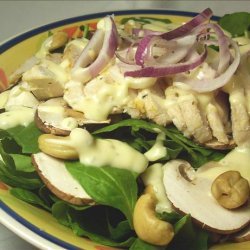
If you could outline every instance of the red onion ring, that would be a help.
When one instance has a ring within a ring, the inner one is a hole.
[[[191,32],[194,28],[205,22],[209,20],[213,14],[212,10],[209,8],[208,8],[204,10],[203,11],[188,22],[181,26],[175,29],[165,33],[161,34],[161,37],[167,40],[171,40],[175,38],[184,36]]]
[[[207,56],[207,50],[205,49],[203,53],[197,57],[196,56],[195,60],[182,63],[180,63],[163,67],[148,67],[142,68],[138,70],[125,72],[124,76],[137,77],[162,77],[179,73],[185,72],[189,70],[191,70],[195,68],[204,62]]]
[[[235,57],[233,61],[229,66],[226,71],[217,77],[213,79],[196,80],[192,80],[185,82],[187,84],[194,90],[198,92],[207,92],[212,91],[219,88],[224,86],[230,79],[237,69],[239,65],[240,61],[240,52],[237,44],[232,40],[230,41],[230,45],[232,45],[235,52]]]
[[[113,18],[109,16],[104,18],[99,22],[104,22],[104,28],[99,30],[103,30],[104,35],[103,40],[102,46],[100,49],[92,45],[100,44],[99,41],[96,41],[97,37],[101,36],[99,31],[96,36],[93,36],[89,43],[89,48],[84,49],[81,56],[80,56],[84,62],[84,64],[80,61],[77,62],[75,66],[72,70],[71,75],[72,79],[80,81],[84,83],[90,80],[98,75],[105,67],[108,64],[115,54],[118,44],[118,33]],[[98,49],[94,53],[99,53],[95,61],[88,66],[84,68],[80,67],[82,65],[86,66],[86,63],[83,58],[85,55],[90,53],[89,49],[93,47]]]

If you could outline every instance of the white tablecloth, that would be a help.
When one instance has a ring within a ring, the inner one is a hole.
[[[245,11],[250,12],[250,1],[222,1],[224,0],[217,1],[213,0],[207,1],[177,1],[179,0],[171,1],[164,0],[160,1],[137,1],[129,0],[123,1],[119,0],[111,1],[104,1],[101,0],[97,1],[0,1],[0,41],[3,41],[15,35],[41,25],[62,19],[85,14],[103,11],[133,9],[167,9],[198,12],[209,6],[213,11],[215,15],[221,15],[232,12],[241,11]],[[26,250],[37,249],[31,245],[12,233],[2,225],[0,225],[0,250]]]

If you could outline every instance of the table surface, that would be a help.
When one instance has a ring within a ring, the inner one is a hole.
[[[218,1],[212,0],[208,1],[178,1],[180,0],[170,1],[165,0],[161,1],[137,1],[129,0],[123,1],[119,0],[111,1],[104,1],[100,0],[98,1],[0,1],[0,25],[1,29],[0,36],[0,41],[3,41],[15,35],[41,25],[62,19],[97,12],[114,10],[137,9],[166,9],[199,12],[205,8],[209,7],[213,10],[215,15],[221,15],[232,12],[241,11],[246,11],[250,12],[250,1]],[[37,249],[14,234],[2,225],[0,225],[0,250],[32,250]]]

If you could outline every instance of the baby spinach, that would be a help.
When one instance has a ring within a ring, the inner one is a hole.
[[[57,201],[52,207],[52,213],[57,220],[62,224],[71,228],[76,235],[81,236],[85,236],[98,243],[116,247],[124,247],[128,248],[132,244],[134,240],[134,233],[131,229],[129,225],[128,221],[124,220],[124,216],[117,210],[111,207],[99,205],[95,206],[74,206],[70,204],[66,203],[62,201]],[[116,223],[116,225],[112,225],[112,229],[111,230],[109,221],[112,221],[112,224]],[[114,228],[116,231],[114,234]]]
[[[148,121],[135,119],[126,119],[114,124],[106,126],[100,129],[93,132],[94,135],[99,136],[107,135],[112,138],[115,136],[120,140],[127,141],[132,146],[136,145],[136,149],[143,148],[150,149],[148,147],[152,145],[152,141],[159,132],[160,131],[164,133],[166,137],[165,146],[167,147],[167,151],[168,155],[163,159],[164,161],[177,158],[181,158],[187,160],[191,163],[194,168],[198,168],[199,167],[208,161],[215,160],[219,160],[225,156],[226,152],[219,152],[215,150],[205,148],[195,143],[181,134],[174,126],[170,126],[164,127]],[[138,138],[140,138],[140,143],[143,143],[143,145],[138,145]],[[144,153],[145,149],[140,152]],[[122,137],[117,137],[120,135]],[[129,140],[126,138],[130,138]]]
[[[167,247],[166,250],[177,250],[175,249],[182,250],[207,250],[208,248],[208,233],[201,229],[197,229],[193,224],[190,215],[185,215],[187,216],[184,216],[174,224],[175,237],[174,238]]]
[[[224,29],[229,32],[230,32],[233,37],[243,36],[245,32],[249,31],[250,27],[250,13],[244,12],[235,12],[237,13],[228,14],[224,15],[219,21],[219,25]]]
[[[14,162],[17,171],[21,171],[26,173],[30,173],[35,171],[35,169],[31,162],[31,157],[26,155],[16,154],[10,154],[10,155]]]
[[[37,194],[31,191],[25,189],[19,188],[12,188],[10,191],[11,194],[17,198],[33,205],[36,205],[42,207],[47,210],[49,211],[51,210]]]
[[[128,220],[132,227],[132,217],[134,208],[137,198],[137,194],[138,190],[136,181],[137,175],[134,173],[125,169],[121,169],[110,167],[106,167],[96,168],[98,167],[85,166],[78,162],[67,162],[66,166],[68,170],[71,174],[83,187],[88,194],[99,204],[107,205],[113,207],[122,211]]]
[[[42,134],[40,130],[36,127],[35,123],[33,122],[26,127],[20,126],[15,127],[7,130],[8,133],[16,142],[22,149],[22,153],[30,154],[39,152],[38,141],[38,137]]]
[[[36,189],[42,186],[42,182],[39,177],[38,174],[34,171],[34,167],[30,164],[31,161],[30,156],[17,155],[15,154],[13,155],[7,154],[3,148],[2,142],[0,142],[0,154],[2,158],[2,161],[0,161],[0,180],[11,186],[16,187],[32,190]],[[32,170],[33,167],[33,172]]]

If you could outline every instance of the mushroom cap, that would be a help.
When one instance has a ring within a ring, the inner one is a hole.
[[[58,97],[60,98],[55,98],[47,100],[47,101],[42,103],[38,106],[37,111],[35,117],[35,121],[38,128],[44,132],[59,135],[69,135],[71,129],[64,126],[63,122],[66,117],[65,111],[66,103],[63,99],[63,98]]]
[[[59,198],[72,204],[78,205],[93,204],[95,203],[92,198],[88,195],[81,185],[76,181],[68,171],[65,166],[64,161],[55,158],[41,152],[32,155],[32,162],[41,178],[50,191],[56,195]]]
[[[85,118],[83,113],[72,109],[68,107],[66,102],[63,98],[59,97],[57,98],[53,98],[39,104],[37,110],[35,117],[35,121],[38,128],[45,133],[49,133],[57,135],[69,135],[71,131],[75,128],[79,126],[86,126],[89,130],[93,130],[97,129],[106,124],[109,124],[113,118],[103,121],[98,121],[88,120]]]
[[[250,224],[249,226],[245,228],[241,231],[235,234],[234,234],[230,237],[233,241],[238,242],[250,241]]]
[[[164,173],[163,180],[167,195],[175,208],[186,214],[190,214],[193,219],[208,230],[223,234],[228,234],[236,232],[243,228],[250,223],[250,203],[236,210],[228,210],[220,206],[213,197],[210,190],[213,181],[212,179],[198,176],[195,171],[188,162],[180,160],[173,160],[164,165]]]

